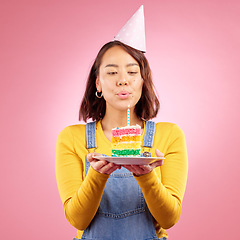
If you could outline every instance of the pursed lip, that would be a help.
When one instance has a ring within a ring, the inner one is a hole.
[[[128,96],[131,94],[127,91],[119,91],[121,92],[117,92],[116,96],[117,94],[121,99],[125,99],[129,97]]]

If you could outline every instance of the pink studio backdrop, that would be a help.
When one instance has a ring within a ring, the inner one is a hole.
[[[58,133],[66,126],[78,122],[78,109],[84,89],[85,82],[91,65],[100,47],[114,36],[142,3],[145,7],[147,54],[152,70],[155,84],[161,103],[161,110],[156,120],[174,122],[182,128],[186,135],[189,157],[189,174],[186,194],[184,199],[182,215],[177,225],[168,231],[170,240],[199,240],[206,236],[209,239],[239,239],[240,192],[239,187],[239,124],[240,120],[239,105],[240,71],[239,67],[240,57],[240,2],[232,0],[198,0],[169,0],[149,1],[125,0],[119,1],[41,0],[1,0],[0,5],[0,17],[1,31],[0,46],[1,136],[1,161],[0,176],[1,194],[0,239],[57,239],[61,240],[72,239],[76,231],[65,219],[55,180],[55,144]]]

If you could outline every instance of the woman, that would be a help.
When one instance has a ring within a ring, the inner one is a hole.
[[[187,155],[184,134],[177,125],[169,123],[159,123],[147,122],[156,116],[159,108],[159,102],[154,92],[150,68],[147,60],[142,52],[118,41],[113,41],[104,45],[98,54],[92,67],[89,75],[84,97],[80,109],[80,119],[86,121],[91,118],[96,122],[96,127],[90,128],[86,131],[86,126],[82,124],[67,127],[58,135],[56,158],[56,168],[57,182],[65,213],[67,219],[74,227],[78,229],[76,239],[166,239],[168,236],[165,229],[172,227],[179,219],[181,212],[181,207],[187,179]],[[155,129],[150,145],[146,145],[142,151],[147,151],[153,156],[165,157],[164,164],[157,162],[147,165],[125,165],[121,166],[102,160],[97,159],[98,154],[111,155],[111,128],[126,126],[127,118],[127,109],[130,104],[131,125],[140,125],[142,130],[142,141],[144,145],[149,125]]]

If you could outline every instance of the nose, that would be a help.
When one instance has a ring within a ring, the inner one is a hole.
[[[120,86],[124,86],[125,84],[125,86],[129,85],[129,83],[125,76],[123,76],[119,78],[117,82],[117,85]]]

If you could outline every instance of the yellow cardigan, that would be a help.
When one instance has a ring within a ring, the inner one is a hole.
[[[187,153],[184,133],[176,124],[160,122],[156,124],[156,128],[153,146],[151,150],[152,156],[155,156],[155,148],[164,154],[165,158],[163,165],[154,169],[152,172],[135,178],[141,188],[147,204],[150,211],[155,220],[155,227],[158,238],[167,237],[166,229],[172,227],[178,220],[180,216],[182,202],[186,186],[188,167]],[[83,230],[87,228],[94,216],[100,203],[102,194],[109,175],[98,173],[91,166],[85,179],[85,170],[86,156],[89,152],[86,148],[86,136],[84,123],[67,127],[61,131],[57,139],[56,156],[56,175],[58,187],[63,206],[67,220],[77,229],[77,238],[81,238]],[[96,126],[96,135],[97,147],[96,152],[108,155],[111,155],[111,143],[104,134],[101,125],[99,121]],[[141,139],[142,143],[145,132],[145,122],[144,129]]]

